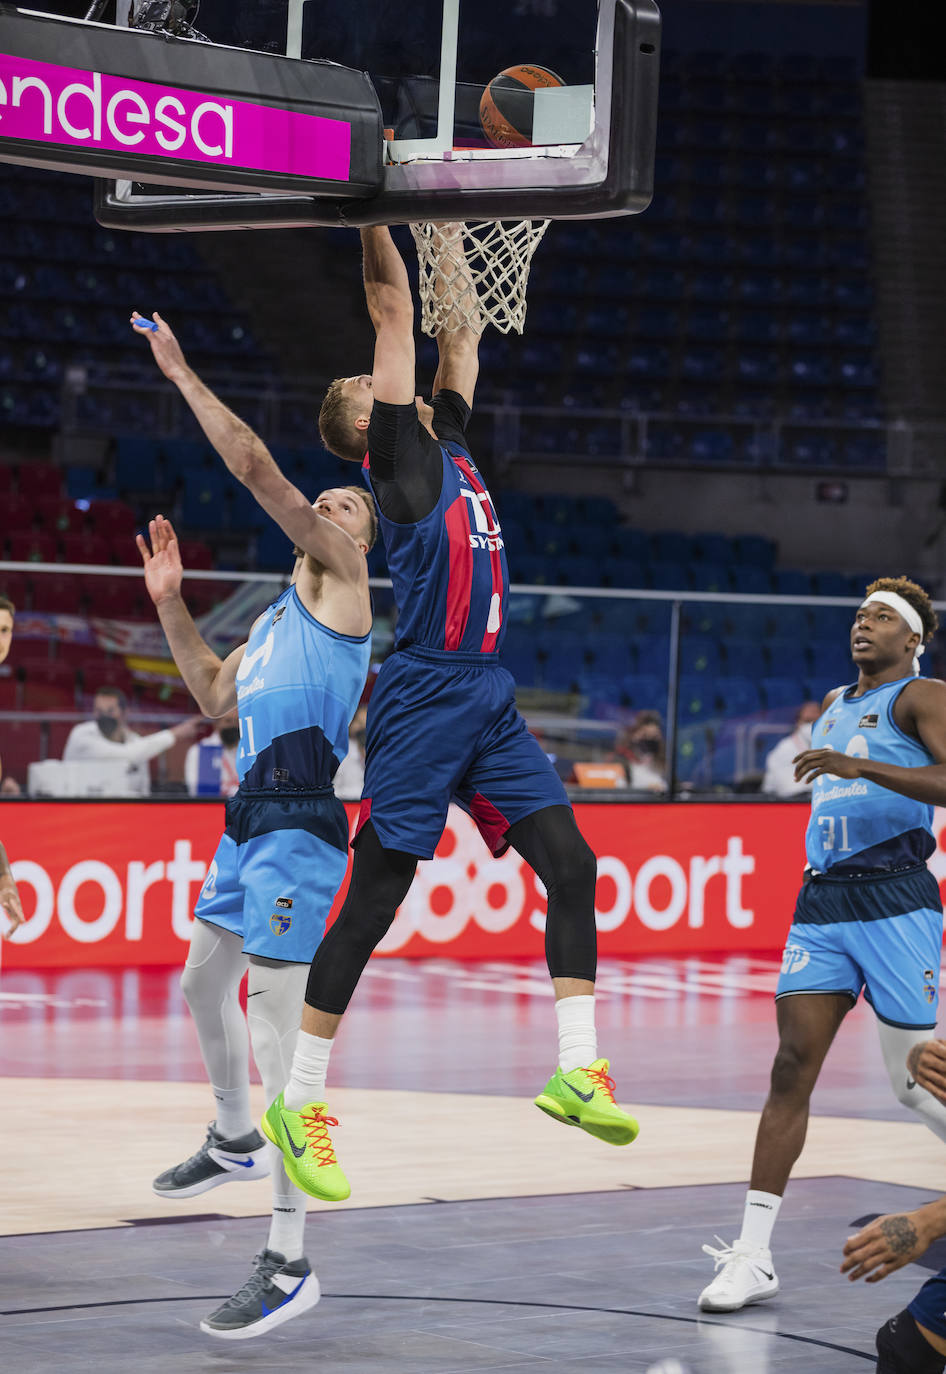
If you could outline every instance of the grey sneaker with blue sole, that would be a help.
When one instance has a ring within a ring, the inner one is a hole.
[[[256,1128],[238,1138],[226,1139],[217,1131],[215,1123],[210,1123],[204,1143],[197,1152],[186,1160],[159,1175],[153,1182],[153,1191],[161,1197],[190,1198],[230,1181],[250,1181],[270,1176],[270,1167],[267,1141]]]
[[[256,1256],[254,1272],[244,1286],[199,1325],[202,1332],[219,1338],[233,1340],[254,1338],[314,1307],[319,1302],[320,1290],[318,1280],[305,1257],[288,1263],[282,1254],[267,1249]]]

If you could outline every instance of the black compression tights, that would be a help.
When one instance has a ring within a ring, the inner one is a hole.
[[[341,911],[313,958],[306,993],[306,1003],[317,1010],[336,1015],[343,1014],[374,948],[385,935],[413,880],[418,860],[412,855],[383,848],[370,821],[360,831],[355,848],[350,887]],[[595,857],[578,830],[571,807],[553,805],[512,826],[506,835],[511,845],[535,870],[548,891],[546,956],[551,976],[594,980],[596,969],[596,935],[594,917]]]

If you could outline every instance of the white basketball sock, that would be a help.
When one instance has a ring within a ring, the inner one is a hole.
[[[595,999],[592,994],[562,998],[556,1001],[555,1008],[558,1024],[559,1056],[559,1066],[565,1073],[580,1067],[586,1067],[597,1059],[597,1044],[594,1015],[595,1011]]]
[[[780,1196],[759,1190],[750,1189],[747,1193],[741,1234],[739,1239],[755,1248],[770,1248],[771,1235],[778,1215],[782,1200]]]
[[[299,1030],[289,1078],[284,1090],[284,1102],[289,1109],[297,1111],[312,1101],[324,1101],[327,1072],[333,1040],[313,1035]]]
[[[248,1020],[254,1055],[262,1078],[264,1097],[267,1104],[276,1098],[288,1074],[291,1049],[295,1042],[308,974],[308,965],[267,963],[254,956],[250,961],[248,996]],[[282,1152],[270,1144],[269,1155],[271,1167],[273,1208],[267,1248],[281,1254],[289,1261],[301,1258],[304,1252],[304,1234],[306,1218],[306,1195],[291,1182],[285,1172]]]
[[[278,1155],[278,1166],[274,1158],[273,1179],[273,1211],[267,1243],[267,1248],[283,1255],[288,1262],[299,1259],[304,1255],[304,1233],[306,1217],[306,1195],[288,1181],[282,1168],[282,1153],[270,1145],[271,1156]]]

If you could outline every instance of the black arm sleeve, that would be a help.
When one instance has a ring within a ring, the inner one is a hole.
[[[440,445],[421,424],[415,404],[398,405],[374,400],[367,435],[367,447],[372,484],[383,514],[395,523],[408,524],[421,520],[431,512],[439,499],[443,480],[443,463]],[[466,445],[465,430],[471,412],[463,398],[453,391],[443,390],[433,400],[434,428],[440,440]]]
[[[471,409],[460,394],[451,390],[442,390],[433,398],[432,405],[434,412],[433,428],[439,439],[444,442],[455,442],[466,448],[466,429],[471,416]]]

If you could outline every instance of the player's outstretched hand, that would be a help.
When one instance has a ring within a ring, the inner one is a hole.
[[[140,534],[136,535],[136,543],[143,561],[146,586],[153,603],[158,606],[165,600],[180,594],[183,571],[177,538],[170,521],[159,514],[149,522],[150,551],[147,542]]]
[[[936,1209],[942,1205],[934,1203],[906,1214],[889,1215],[878,1218],[846,1242],[843,1252],[844,1258],[840,1269],[853,1281],[863,1277],[869,1283],[876,1283],[921,1255],[939,1235]]]
[[[848,779],[856,778],[859,774],[860,760],[834,749],[824,748],[804,751],[793,759],[795,781],[811,783],[819,776],[830,774],[837,777]]]
[[[946,1104],[946,1040],[932,1039],[913,1045],[907,1056],[907,1071],[914,1081]]]
[[[172,727],[171,730],[178,742],[184,741],[189,742],[194,740],[207,731],[209,722],[202,716],[192,716]]]
[[[188,370],[188,366],[178,341],[167,323],[154,311],[151,322],[137,312],[133,310],[130,321],[136,333],[144,335],[150,344],[155,360],[163,374],[171,380],[177,382]]]
[[[0,875],[0,907],[6,915],[9,921],[7,928],[3,931],[2,938],[9,939],[15,931],[24,921],[24,916],[18,891],[15,882],[10,874]]]

